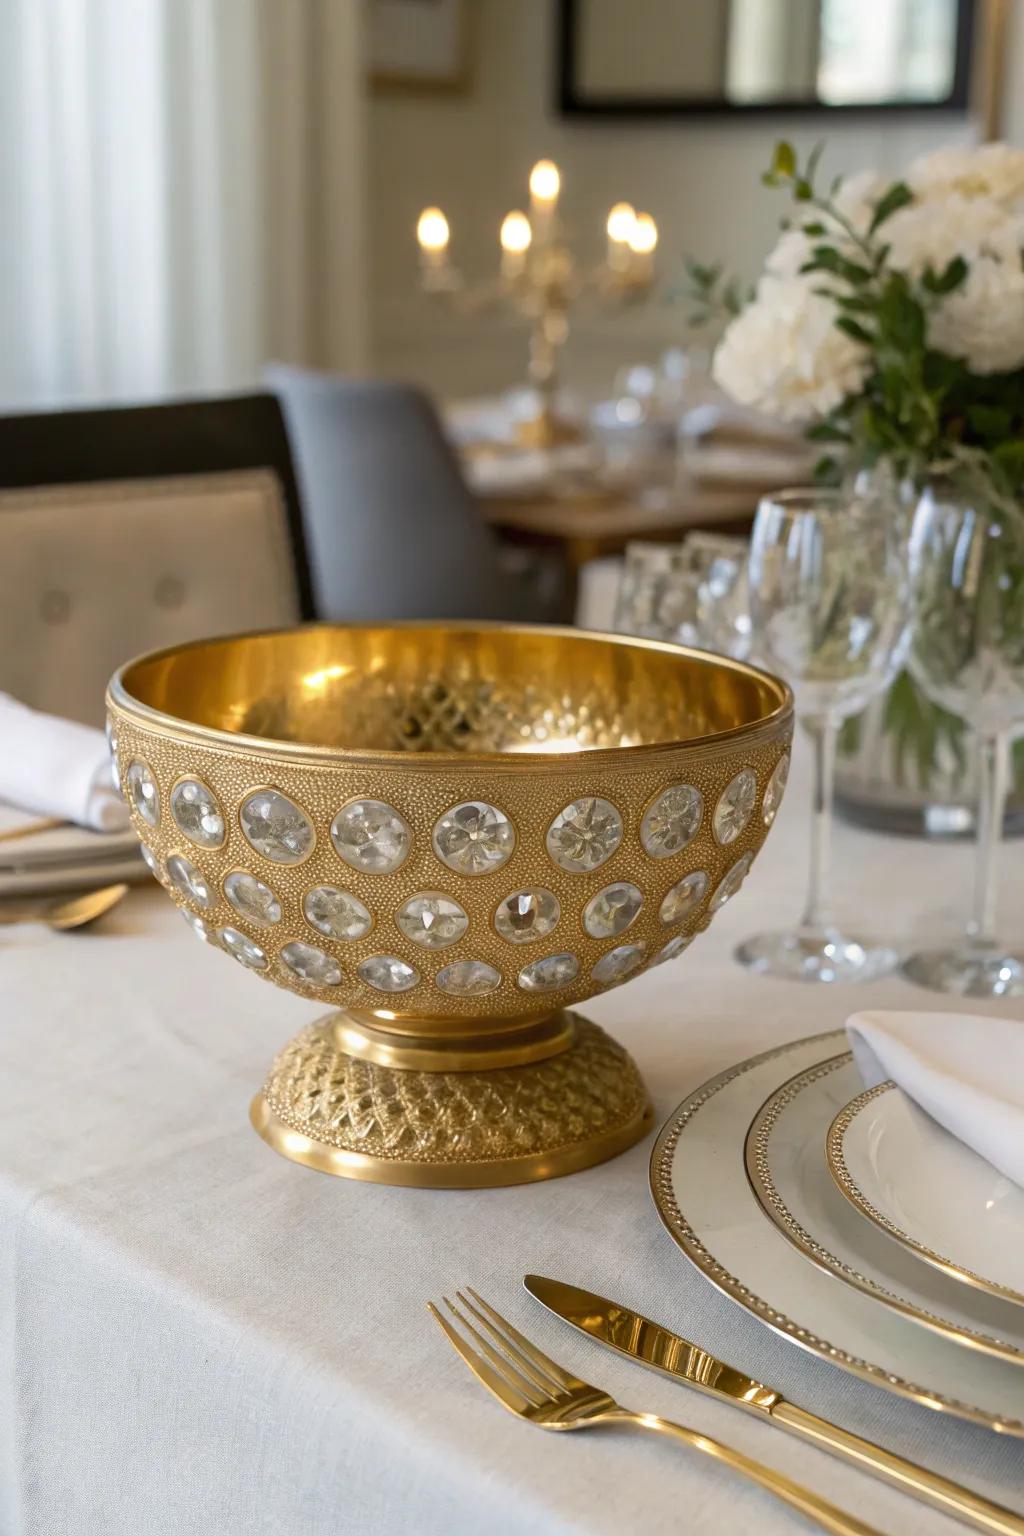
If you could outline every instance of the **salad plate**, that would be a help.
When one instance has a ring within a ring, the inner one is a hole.
[[[1024,1368],[1024,1313],[980,1292],[970,1292],[948,1277],[920,1263],[916,1256],[900,1248],[842,1197],[831,1178],[825,1158],[825,1140],[837,1112],[862,1080],[852,1056],[845,1052],[802,1071],[776,1089],[753,1118],[746,1137],[745,1162],[752,1189],[766,1216],[806,1260],[851,1288],[871,1297],[913,1324],[965,1347]]]
[[[890,1081],[858,1094],[834,1118],[825,1144],[829,1170],[839,1192],[866,1218],[907,1250],[950,1278],[1024,1308],[1024,1191],[937,1123]]]

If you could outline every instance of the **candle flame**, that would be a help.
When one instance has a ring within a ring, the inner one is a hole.
[[[529,188],[532,197],[541,202],[553,202],[557,199],[560,189],[560,174],[557,167],[552,161],[544,159],[537,162],[530,171]]]
[[[500,242],[503,250],[514,254],[523,253],[529,248],[532,238],[531,226],[527,217],[519,210],[508,213],[502,223],[500,231]]]
[[[436,207],[428,207],[420,214],[417,226],[417,239],[422,249],[437,252],[445,250],[449,242],[450,232],[448,222],[442,211]]]
[[[636,212],[632,205],[626,202],[620,202],[613,206],[609,213],[607,221],[607,233],[610,239],[615,242],[628,244],[633,233],[637,219]]]
[[[641,213],[637,217],[628,238],[628,243],[631,250],[637,254],[651,254],[656,247],[658,239],[658,231],[655,221],[649,214]]]

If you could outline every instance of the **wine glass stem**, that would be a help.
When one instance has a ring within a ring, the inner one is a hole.
[[[810,873],[807,899],[800,927],[809,933],[820,934],[832,927],[833,923],[828,894],[831,857],[831,833],[836,747],[838,723],[829,716],[805,720],[805,725],[813,745],[813,784]]]
[[[1010,757],[1010,743],[1006,732],[978,736],[978,776],[979,780],[978,825],[973,915],[967,930],[969,940],[980,948],[995,944],[996,880],[997,853],[1002,830],[1009,779]]]

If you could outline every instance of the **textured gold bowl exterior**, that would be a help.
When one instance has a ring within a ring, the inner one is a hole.
[[[534,1062],[566,1045],[537,1046],[546,1019],[606,989],[591,973],[603,955],[623,944],[644,946],[638,970],[656,963],[668,943],[708,927],[715,891],[740,860],[757,854],[769,830],[764,793],[791,740],[793,707],[785,686],[751,668],[666,645],[564,630],[432,625],[365,628],[322,627],[187,646],[130,663],[112,680],[107,703],[122,788],[133,763],[145,763],[159,790],[159,819],[149,826],[128,794],[134,825],[172,899],[200,923],[214,944],[226,926],[245,934],[268,957],[262,978],[349,1012],[347,1050],[387,1071],[421,1068],[414,1052],[437,1046],[454,1071],[478,1071],[499,1035],[510,1034],[503,1065]],[[503,810],[516,832],[513,854],[501,868],[477,875],[457,873],[436,854],[431,833],[444,812],[471,800]],[[381,800],[398,812],[413,833],[402,866],[384,875],[353,869],[335,852],[330,827],[340,808],[353,799]],[[559,867],[547,849],[551,821],[572,801],[591,795],[612,802],[622,819],[622,841],[608,860],[586,874]],[[239,809],[248,795],[272,787],[302,809],[315,830],[315,843],[301,863],[277,864],[257,852],[244,835]],[[704,797],[701,823],[686,846],[668,857],[652,857],[640,839],[644,813],[664,790],[690,784]],[[459,902],[470,922],[458,942],[433,951],[408,940],[395,920],[402,903],[420,892],[441,892]],[[541,940],[513,944],[494,927],[497,907],[511,892],[540,887],[557,897],[561,913],[555,929]],[[372,916],[370,930],[352,942],[326,938],[303,915],[303,896],[323,884],[357,896]],[[170,816],[171,791],[185,777],[210,788],[223,811],[226,835],[216,848],[197,847]],[[644,894],[640,911],[624,932],[598,940],[583,927],[586,904],[607,885],[627,880]],[[272,926],[252,921],[227,902],[223,881],[235,870],[249,873],[273,889],[283,915]],[[742,770],[750,770],[757,788],[747,824],[726,844],[715,834],[715,807]],[[338,986],[304,984],[280,959],[281,950],[296,940],[332,956],[342,974]],[[579,972],[570,984],[545,994],[523,990],[519,972],[532,961],[565,951],[578,957]],[[501,975],[494,991],[462,997],[438,989],[437,973],[460,960],[484,961]],[[359,963],[376,955],[394,956],[414,967],[421,979],[406,992],[383,994],[359,978]],[[663,923],[659,910],[668,891],[695,870],[707,876],[703,899],[680,921]],[[168,882],[165,864],[176,853],[200,870],[212,900],[203,908]],[[590,750],[561,750],[580,741]]]

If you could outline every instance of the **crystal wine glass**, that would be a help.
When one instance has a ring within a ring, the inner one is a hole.
[[[748,547],[746,540],[726,535],[691,533],[683,543],[670,545],[641,542],[628,543],[613,624],[618,632],[660,638],[745,660],[751,646],[747,570]]]
[[[913,954],[903,968],[910,979],[933,989],[972,997],[1024,996],[1024,953],[1008,951],[995,937],[996,857],[1004,819],[1012,739],[1024,731],[1024,507],[974,505],[931,489],[919,501],[911,535],[911,598],[913,625],[908,663],[914,678],[930,700],[966,720],[976,734],[979,758],[979,813],[973,914],[960,945]]]
[[[833,918],[827,894],[836,739],[843,719],[859,712],[894,679],[905,652],[907,626],[906,527],[884,500],[847,491],[811,489],[788,491],[762,499],[756,515],[750,550],[750,596],[755,651],[793,686],[801,721],[814,742],[814,778],[810,883],[804,914],[795,929],[758,935],[744,942],[736,953],[741,962],[762,973],[817,983],[870,978],[896,966],[898,956],[889,948],[873,947],[841,930]]]

